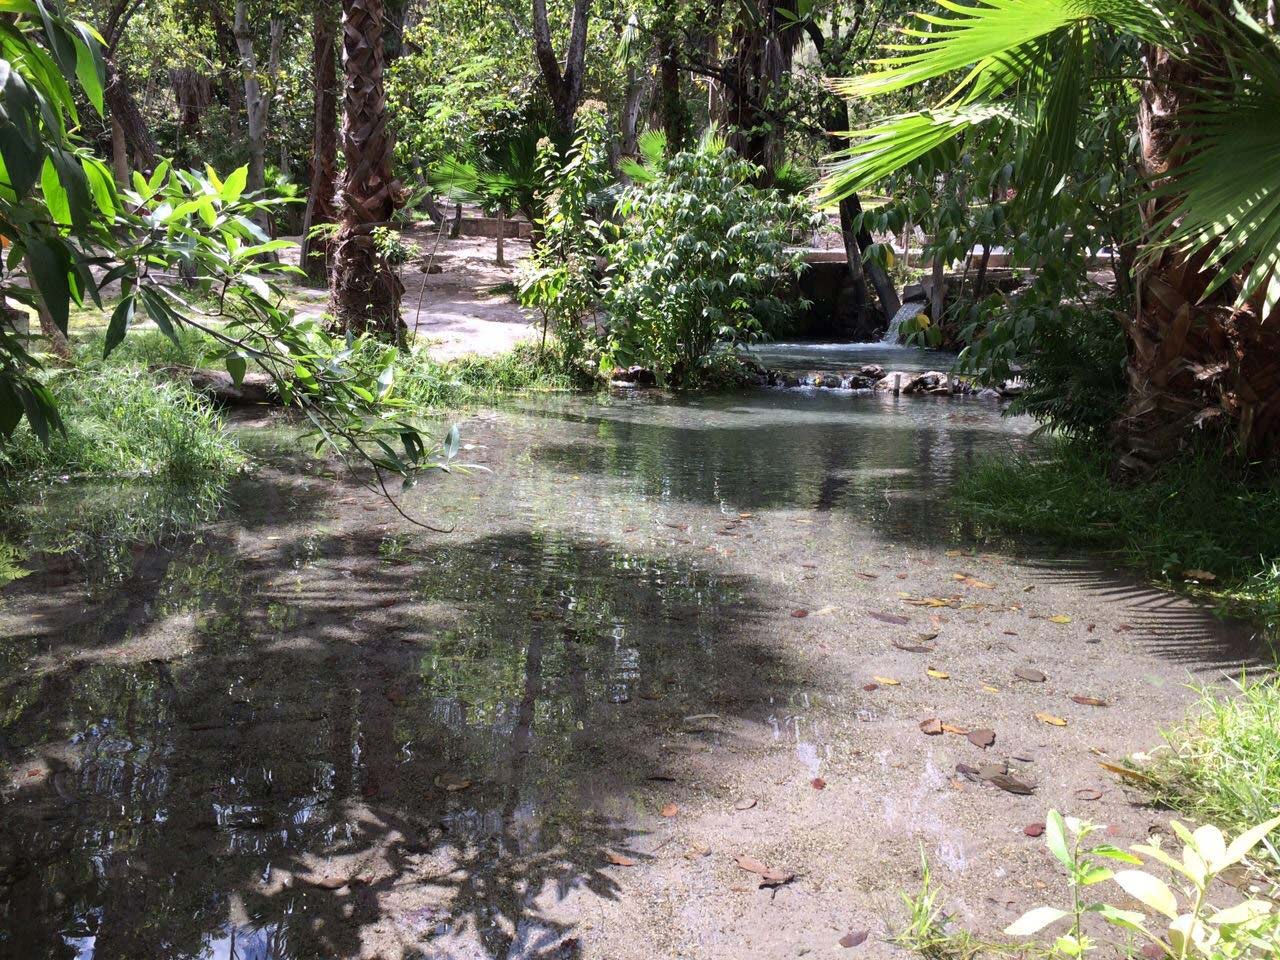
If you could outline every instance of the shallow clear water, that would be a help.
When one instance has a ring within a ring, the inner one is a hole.
[[[946,371],[955,359],[954,354],[880,342],[868,343],[833,343],[777,342],[752,346],[748,352],[755,360],[767,368],[777,370],[846,371],[867,364],[877,364],[887,369],[907,372]]]
[[[859,529],[891,541],[930,543],[950,531],[945,486],[978,455],[1020,447],[1028,426],[979,401],[765,392],[678,401],[658,394],[522,399],[465,420],[466,457],[492,470],[422,483],[407,506],[452,533],[430,534],[402,524],[368,492],[290,468],[279,453],[258,476],[238,484],[220,520],[190,530],[166,497],[157,523],[139,523],[147,498],[128,510],[95,508],[100,495],[66,486],[51,496],[95,531],[71,558],[36,557],[37,572],[0,589],[0,956],[32,958],[287,958],[357,956],[373,929],[387,942],[417,942],[424,956],[534,957],[562,931],[540,900],[547,889],[610,891],[603,850],[620,848],[646,823],[645,782],[663,771],[636,728],[675,728],[712,750],[723,734],[701,715],[733,715],[753,684],[786,680],[767,627],[779,601],[766,595],[761,545],[801,536],[814,559],[843,557]],[[94,563],[93,543],[110,550],[111,564]],[[794,710],[778,723],[801,727]],[[823,748],[805,739],[804,757]]]

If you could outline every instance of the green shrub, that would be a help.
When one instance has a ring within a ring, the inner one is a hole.
[[[179,483],[201,482],[229,476],[242,466],[245,458],[212,406],[189,388],[133,368],[104,367],[100,369],[74,369],[52,375],[47,382],[63,414],[65,433],[53,431],[47,448],[24,425],[9,440],[0,442],[0,475],[9,481],[63,475],[78,477],[156,477]]]
[[[697,148],[664,160],[656,174],[624,189],[618,203],[617,237],[603,250],[608,264],[601,298],[609,333],[604,363],[610,366],[640,365],[652,369],[662,384],[682,387],[696,381],[717,348],[763,337],[798,306],[791,283],[802,264],[802,255],[785,247],[792,226],[804,216],[802,205],[752,184],[760,169],[737,156],[715,135],[705,137]]]
[[[1235,695],[1223,697],[1208,689],[1201,689],[1201,700],[1188,720],[1164,734],[1169,750],[1155,752],[1152,764],[1143,770],[1154,778],[1150,783],[1156,800],[1198,818],[1238,832],[1280,814],[1280,685],[1274,677],[1254,682],[1246,678],[1238,682]],[[1269,839],[1262,840],[1275,870],[1280,871],[1280,845]]]

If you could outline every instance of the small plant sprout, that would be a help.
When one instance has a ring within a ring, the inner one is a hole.
[[[1004,931],[1011,936],[1033,936],[1062,921],[1071,921],[1067,932],[1058,936],[1049,949],[1050,956],[1081,957],[1100,945],[1082,929],[1086,916],[1093,914],[1126,933],[1131,944],[1135,938],[1157,949],[1160,956],[1176,960],[1270,960],[1280,955],[1280,916],[1271,900],[1249,899],[1221,909],[1211,902],[1218,892],[1210,889],[1224,872],[1240,863],[1268,833],[1280,826],[1280,816],[1253,827],[1229,842],[1219,829],[1208,824],[1192,831],[1176,820],[1169,824],[1183,846],[1181,861],[1160,848],[1158,843],[1133,845],[1128,852],[1108,844],[1085,847],[1085,840],[1102,827],[1050,810],[1046,822],[1046,844],[1067,870],[1071,901],[1067,909],[1045,906],[1032,908]],[[1141,913],[1104,902],[1088,902],[1084,889],[1111,880],[1147,910]],[[1142,868],[1151,860],[1170,870],[1170,883]],[[1112,870],[1111,863],[1128,864],[1129,868]]]

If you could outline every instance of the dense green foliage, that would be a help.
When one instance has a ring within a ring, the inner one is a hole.
[[[805,220],[803,208],[753,184],[761,170],[739,157],[716,135],[706,135],[695,150],[679,153],[664,162],[656,175],[621,191],[616,236],[603,252],[609,265],[601,297],[610,333],[604,362],[618,366],[639,365],[652,369],[662,383],[681,386],[697,381],[714,351],[767,336],[799,303],[790,282],[802,266],[802,255],[785,247],[793,229]]]
[[[1011,534],[1102,551],[1146,575],[1177,584],[1190,581],[1231,609],[1280,624],[1280,482],[1267,470],[1244,470],[1214,449],[1167,467],[1142,484],[1124,484],[1114,480],[1112,456],[1085,444],[1061,441],[1052,443],[1044,455],[1026,455],[982,461],[960,479],[956,494],[959,507],[981,535]]]

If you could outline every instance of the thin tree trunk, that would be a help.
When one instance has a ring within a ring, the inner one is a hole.
[[[506,267],[504,256],[505,232],[506,227],[505,210],[503,206],[499,205],[497,209],[497,216],[496,265],[500,267]]]
[[[243,84],[247,129],[247,144],[249,156],[247,186],[249,191],[261,191],[265,185],[265,137],[266,103],[257,74],[257,64],[248,17],[246,0],[237,0],[234,9],[234,34]]]
[[[932,281],[930,292],[930,318],[935,329],[940,325],[944,315],[947,292],[946,273],[946,264],[940,253],[935,250],[933,259],[931,275]]]
[[[645,83],[638,75],[634,66],[628,66],[626,95],[620,115],[619,153],[624,156],[634,156],[637,151],[637,140],[642,101],[645,89]]]
[[[335,243],[332,295],[334,313],[346,331],[370,332],[390,341],[404,342],[405,328],[399,311],[403,287],[398,277],[376,250],[373,231],[390,223],[401,202],[401,186],[393,174],[393,140],[388,128],[383,72],[383,10],[381,0],[343,0],[343,36],[345,88],[342,142],[346,165],[338,200],[342,221]]]
[[[542,75],[552,102],[558,133],[566,136],[572,133],[574,126],[574,116],[582,96],[585,67],[587,33],[591,0],[574,0],[569,31],[569,39],[562,68],[554,48],[546,7],[546,0],[533,0],[534,50]]]
[[[156,146],[143,115],[130,90],[127,78],[111,61],[107,61],[107,83],[104,91],[105,101],[110,114],[120,126],[135,169],[149,174],[156,165]]]
[[[56,324],[42,297],[36,297],[35,306],[43,336],[48,342],[51,352],[64,362],[71,362],[72,355],[67,336]],[[34,276],[29,255],[24,258],[25,267],[28,277]]]
[[[337,174],[337,102],[338,94],[336,41],[339,13],[336,3],[324,2],[317,5],[313,25],[314,126],[312,152],[311,177],[303,225],[300,257],[305,270],[313,282],[323,282],[327,277],[331,243],[328,237],[311,237],[311,230],[317,226],[337,222],[335,198]]]
[[[839,203],[839,214],[842,239],[846,255],[849,273],[853,284],[858,318],[858,325],[860,329],[867,326],[867,313],[872,312],[866,274],[863,267],[862,252],[858,244],[856,227],[854,222],[857,215],[856,209],[856,197],[847,197]]]
[[[117,184],[122,187],[129,186],[130,173],[127,144],[123,127],[113,112],[111,118],[112,154],[114,174]]]

